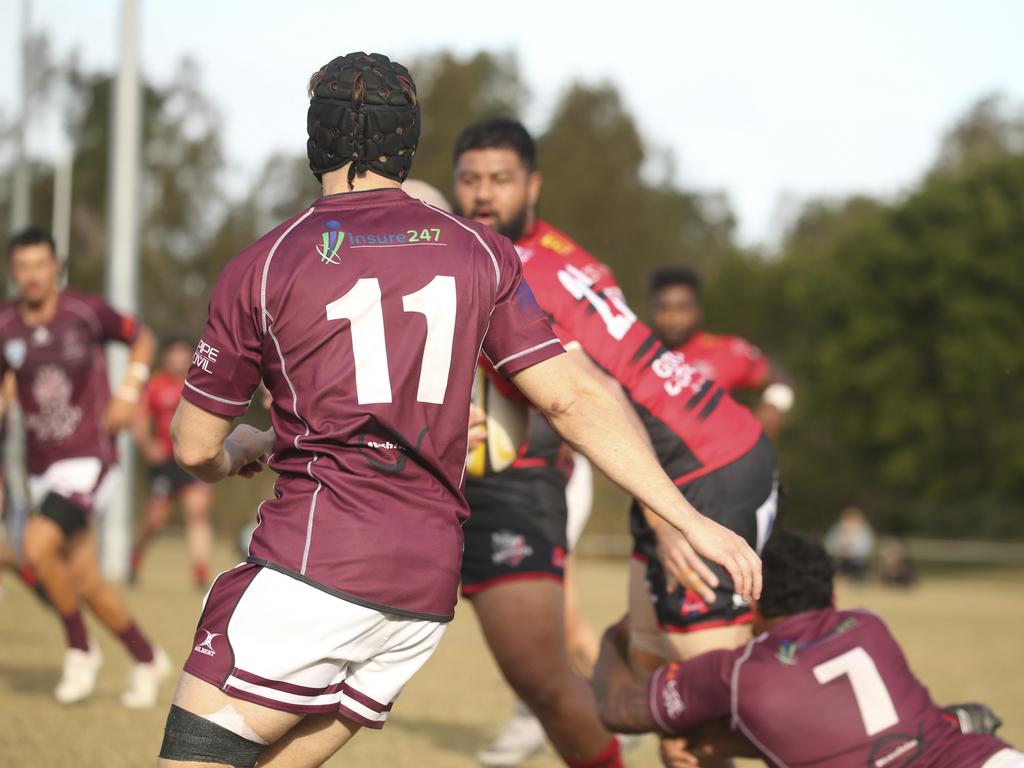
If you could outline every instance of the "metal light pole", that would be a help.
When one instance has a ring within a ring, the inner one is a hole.
[[[139,262],[138,258],[141,139],[140,75],[138,61],[138,4],[136,0],[121,0],[120,60],[115,83],[112,119],[112,139],[108,197],[110,202],[109,251],[107,270],[107,296],[113,306],[122,312],[137,313]],[[123,579],[127,573],[131,543],[134,473],[134,453],[129,435],[125,432],[117,439],[123,478],[121,491],[106,511],[103,527],[102,565],[108,578]],[[110,373],[116,391],[125,375],[129,358],[128,350],[120,346],[109,351]]]
[[[66,265],[70,238],[73,166],[74,150],[69,140],[65,139],[59,151],[55,163],[51,231],[56,244],[58,258],[62,265]],[[62,279],[66,280],[66,271]]]
[[[30,93],[29,59],[31,26],[31,0],[22,0],[21,8],[20,73],[21,85],[20,110],[14,136],[15,154],[10,225],[10,234],[16,233],[29,225],[31,212],[31,177],[26,146],[27,127],[29,119]],[[26,474],[24,450],[24,418],[19,405],[15,399],[3,417],[6,421],[6,435],[3,442],[3,464],[6,475],[6,487],[9,495],[8,508],[9,534],[17,552],[21,552],[21,536],[28,513],[29,503],[26,486]],[[13,285],[8,281],[8,295],[13,295]]]
[[[31,8],[31,0],[22,0],[20,57],[21,97],[20,112],[15,132],[15,163],[13,183],[13,194],[10,227],[12,233],[23,229],[30,223],[31,205],[31,180],[26,148],[26,138],[30,99],[30,79],[29,72]]]

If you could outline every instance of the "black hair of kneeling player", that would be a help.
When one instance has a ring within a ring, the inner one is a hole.
[[[821,544],[807,535],[777,527],[770,536],[761,554],[763,583],[762,595],[758,603],[759,613],[766,618],[791,615],[807,611],[823,609],[833,605],[833,585],[834,567],[832,559]]]

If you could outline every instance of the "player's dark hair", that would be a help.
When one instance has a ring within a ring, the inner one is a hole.
[[[766,618],[789,615],[828,607],[833,604],[833,584],[834,568],[832,560],[820,543],[804,534],[776,527],[767,542],[762,553],[763,590],[758,605],[759,612]]]
[[[38,226],[30,226],[16,234],[8,241],[6,254],[9,262],[16,248],[44,244],[48,245],[54,258],[57,258],[55,242],[49,230]]]
[[[493,149],[509,149],[514,151],[529,172],[536,170],[536,147],[533,139],[525,127],[517,120],[507,117],[498,116],[483,119],[471,124],[464,129],[456,141],[453,156],[453,165],[457,163],[462,154],[470,150]]]
[[[679,285],[689,287],[699,297],[703,284],[703,279],[697,271],[691,268],[684,266],[667,265],[654,269],[651,273],[649,279],[649,293],[652,295],[664,288]]]

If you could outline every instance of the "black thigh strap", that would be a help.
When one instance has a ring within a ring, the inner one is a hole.
[[[239,768],[254,768],[259,756],[266,746],[249,740],[211,721],[172,704],[166,725],[159,758],[174,761],[211,763]]]
[[[54,492],[49,492],[40,506],[40,514],[51,519],[60,527],[66,538],[70,538],[76,533],[86,527],[87,523],[86,512],[78,505],[72,501]]]

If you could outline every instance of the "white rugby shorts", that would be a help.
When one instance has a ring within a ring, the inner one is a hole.
[[[352,603],[293,577],[259,565],[244,563],[218,576],[207,595],[185,671],[216,686],[231,696],[275,709],[299,713],[337,713],[365,727],[381,729],[402,689],[435,651],[448,624],[397,616]]]
[[[1024,768],[1024,753],[1013,749],[1008,748],[1002,750],[991,757],[983,764],[982,768]]]
[[[104,507],[108,502],[119,481],[120,471],[116,464],[104,463],[99,457],[78,457],[55,461],[41,474],[29,476],[27,482],[31,506],[36,508],[40,506],[48,494],[52,492],[76,503],[89,514]]]

